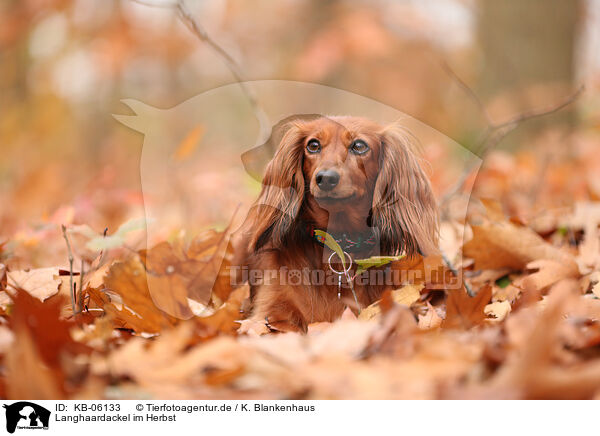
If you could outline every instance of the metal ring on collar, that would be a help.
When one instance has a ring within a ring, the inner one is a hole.
[[[348,253],[344,251],[344,255],[348,257],[349,261],[347,268],[341,271],[338,271],[332,267],[331,261],[333,256],[338,254],[336,252],[332,252],[330,256],[329,255],[328,263],[330,270],[336,274],[347,274],[350,270],[353,264],[353,262],[352,258]]]

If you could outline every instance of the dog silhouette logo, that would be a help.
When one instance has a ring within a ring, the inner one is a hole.
[[[245,230],[241,226],[259,194],[266,171],[291,123],[299,120],[308,121],[321,118],[325,113],[367,118],[381,125],[389,125],[398,121],[437,157],[438,165],[471,168],[476,173],[481,163],[480,158],[444,134],[399,110],[363,96],[339,89],[311,83],[280,80],[260,80],[226,85],[206,91],[169,108],[157,108],[137,100],[127,99],[121,100],[134,114],[113,114],[116,120],[144,135],[140,159],[140,176],[144,208],[147,248],[170,237],[170,229],[185,229],[186,234],[197,234],[205,229],[223,226],[228,229],[210,261],[216,268],[203,268],[186,291],[185,299],[204,305],[208,304],[222,265],[226,265],[228,243],[238,243],[234,236]],[[165,288],[160,280],[147,280],[148,290],[156,307],[174,317],[189,320],[194,314],[189,305],[165,296]],[[280,206],[298,204],[304,193],[288,186],[271,183],[270,190],[280,194],[261,200],[260,207],[280,209],[286,220],[295,209]],[[471,185],[447,198],[453,200],[452,213],[461,223],[466,215]],[[242,89],[250,87],[261,107],[262,117],[256,114]],[[448,239],[465,233],[460,230],[449,229]],[[454,263],[459,265],[460,252],[450,254]],[[387,199],[400,197],[384,196],[379,206],[386,204]],[[267,202],[273,199],[281,199],[280,203]],[[443,183],[451,186],[452,180]]]
[[[16,429],[48,429],[50,416],[51,412],[45,408],[32,402],[23,401],[4,406],[6,415],[6,428],[9,433],[14,433]]]

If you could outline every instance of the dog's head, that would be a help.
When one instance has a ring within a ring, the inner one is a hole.
[[[353,233],[369,226],[378,234],[383,254],[430,254],[437,251],[438,225],[436,205],[429,182],[420,166],[409,135],[397,125],[384,127],[367,119],[355,117],[321,117],[316,119],[290,121],[272,160],[267,166],[261,194],[256,204],[250,249],[257,250],[269,240],[275,247],[285,246],[290,235],[296,232],[300,218],[309,221],[324,229]]]

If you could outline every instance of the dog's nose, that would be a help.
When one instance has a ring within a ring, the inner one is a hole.
[[[340,175],[337,171],[330,169],[324,170],[318,172],[316,176],[316,181],[319,188],[325,191],[329,191],[333,189],[338,183],[340,179]]]

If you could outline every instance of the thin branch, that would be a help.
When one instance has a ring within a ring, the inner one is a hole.
[[[468,86],[455,72],[443,58],[440,62],[442,68],[456,83],[471,99],[477,106],[479,110],[484,117],[488,125],[492,124],[491,118],[484,104],[476,94],[471,87]]]
[[[135,3],[146,6],[160,8],[172,8],[176,7],[176,5],[177,1],[166,2],[162,1],[135,0],[131,0]]]
[[[442,258],[443,260],[454,276],[454,277],[458,278],[459,276],[459,272],[454,266],[452,262],[443,251],[439,250],[441,251]],[[475,294],[470,286],[466,280],[462,280],[462,281],[467,293],[470,297],[474,297],[476,295]]]
[[[61,225],[63,237],[66,243],[68,255],[69,264],[70,282],[70,294],[73,314],[75,315],[77,313],[76,308],[76,303],[74,291],[73,274],[73,264],[74,258],[72,252],[70,243],[67,234],[66,227],[65,224]]]
[[[76,296],[77,312],[77,313],[81,313],[83,309],[83,289],[84,267],[84,260],[82,257],[81,261],[80,276],[80,280],[78,292]]]
[[[510,133],[516,129],[520,124],[526,121],[555,113],[563,109],[575,101],[585,91],[585,86],[581,86],[564,100],[558,104],[547,108],[530,110],[517,115],[504,122],[498,123],[494,123],[491,119],[484,105],[472,88],[461,79],[445,61],[441,61],[441,65],[444,70],[458,85],[478,106],[487,122],[487,126],[482,135],[482,139],[474,149],[473,152],[482,159]],[[470,174],[474,171],[478,164],[473,164],[464,170],[456,183],[443,197],[440,202],[440,209],[444,209],[451,197],[462,190]]]
[[[166,2],[143,0],[132,0],[133,2],[150,7],[167,8],[175,10],[179,18],[198,39],[209,46],[222,60],[240,87],[259,123],[262,130],[269,126],[268,119],[264,111],[260,106],[256,97],[252,90],[247,85],[247,80],[244,75],[240,66],[230,54],[209,35],[206,31],[192,15],[186,5],[184,0],[178,0],[170,2]]]
[[[562,102],[557,105],[541,109],[536,109],[524,112],[504,122],[490,125],[491,130],[490,135],[491,139],[486,143],[483,144],[483,148],[480,152],[483,157],[486,153],[496,145],[523,122],[533,119],[545,116],[558,112],[572,103],[585,91],[585,86],[581,85],[577,90],[570,95]]]

